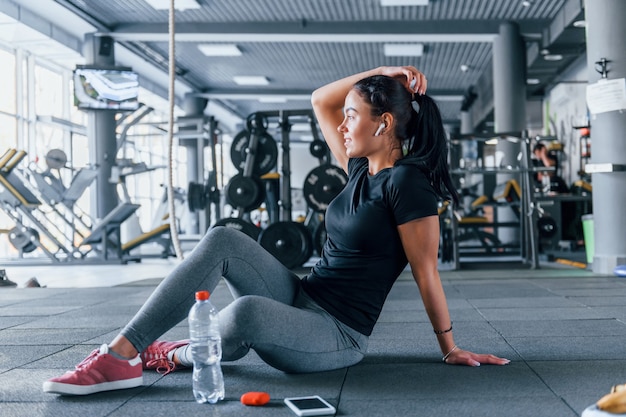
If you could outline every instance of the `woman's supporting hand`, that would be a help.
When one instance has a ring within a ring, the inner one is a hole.
[[[478,366],[482,364],[499,365],[506,365],[510,363],[509,359],[501,358],[491,354],[478,354],[468,351],[460,349],[456,349],[449,354],[445,360],[445,363],[457,365]]]

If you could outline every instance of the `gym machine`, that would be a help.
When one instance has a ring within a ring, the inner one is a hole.
[[[321,241],[326,240],[323,225],[323,213],[330,202],[346,183],[347,179],[341,169],[330,165],[330,152],[324,142],[319,139],[314,116],[311,110],[288,110],[284,111],[256,112],[248,116],[246,123],[246,128],[234,138],[231,148],[231,159],[239,172],[228,183],[224,189],[226,201],[236,210],[233,217],[221,219],[214,224],[234,228],[247,234],[258,242],[290,269],[302,266],[313,255],[314,249],[321,253]],[[290,145],[293,123],[309,123],[314,139],[310,146],[311,154],[320,160],[320,166],[314,169],[307,175],[303,189],[309,209],[305,221],[293,221],[292,216]],[[269,223],[261,228],[250,221],[250,212],[260,208],[267,211]],[[280,150],[276,141],[268,132],[270,122],[275,123],[280,132]],[[278,164],[280,155],[280,172],[271,172]]]
[[[17,226],[9,231],[9,239],[13,246],[18,249],[20,258],[25,254],[39,249],[54,262],[70,261],[84,256],[74,245],[73,234],[69,235],[58,225],[67,221],[58,211],[46,206],[29,186],[29,181],[17,167],[27,154],[24,150],[8,149],[0,159],[0,206]],[[45,244],[40,240],[41,236],[46,239]]]
[[[199,218],[199,232],[204,233],[212,223],[212,218],[220,219],[222,210],[220,185],[223,181],[218,170],[218,153],[220,157],[220,165],[223,165],[223,158],[217,148],[219,142],[217,121],[212,117],[207,118],[201,117],[187,117],[178,119],[179,128],[176,136],[180,143],[186,143],[189,147],[193,146],[193,140],[197,148],[197,156],[199,160],[195,163],[204,170],[204,147],[208,145],[211,152],[211,165],[206,179],[201,183],[190,181],[187,188],[187,204],[190,213],[204,212],[204,216]],[[198,172],[198,177],[202,176]]]
[[[236,208],[239,223],[250,221],[247,213],[267,201],[266,207],[270,221],[264,229],[257,228],[253,236],[260,244],[287,267],[292,269],[302,266],[312,255],[312,238],[310,232],[303,224],[292,220],[291,203],[290,132],[294,119],[311,118],[313,113],[309,111],[283,111],[257,112],[247,117],[247,133],[239,133],[248,139],[234,141],[231,150],[231,159],[240,172],[233,177],[225,187],[226,201]],[[277,165],[279,153],[276,141],[267,133],[270,119],[276,122],[280,131],[281,156],[280,173],[271,176],[269,171]]]
[[[501,258],[515,258],[533,268],[538,268],[538,226],[541,212],[536,200],[533,183],[534,168],[531,160],[530,139],[518,133],[504,133],[483,137],[476,135],[463,135],[452,140],[453,146],[464,140],[472,140],[484,143],[489,140],[506,140],[521,144],[521,157],[517,167],[485,167],[481,165],[471,168],[452,169],[453,176],[482,175],[486,178],[500,174],[512,175],[504,183],[496,185],[488,195],[477,196],[469,205],[467,210],[459,210],[446,204],[441,214],[447,221],[442,221],[442,236],[451,236],[454,244],[443,246],[442,257],[452,263],[454,269],[460,269],[460,258],[464,256],[466,260],[478,256],[489,256],[490,260],[496,262]],[[519,242],[511,243],[503,243],[498,236],[499,228],[515,228],[519,230]],[[500,207],[510,207],[517,220],[499,221],[497,212]]]
[[[39,249],[54,263],[84,261],[88,260],[88,254],[100,244],[102,255],[98,258],[91,257],[91,259],[109,260],[109,250],[116,250],[116,259],[121,259],[120,226],[139,206],[123,202],[103,219],[79,234],[75,226],[69,222],[68,216],[51,205],[63,205],[70,208],[88,184],[85,176],[76,176],[69,188],[60,188],[62,183],[52,180],[50,176],[38,173],[31,168],[20,170],[16,167],[27,156],[26,152],[9,148],[0,159],[0,206],[15,223],[15,227],[7,232],[11,243],[19,252],[19,258],[23,259],[24,255]],[[42,189],[37,188],[28,179],[28,175],[38,180],[33,181]],[[81,216],[81,223],[85,222]]]
[[[64,184],[58,171],[67,165],[67,157],[63,151],[56,149],[49,151],[45,159],[48,169],[42,172],[33,161],[25,168],[16,168],[25,157],[27,152],[9,148],[0,159],[0,206],[16,224],[14,228],[1,231],[7,234],[10,242],[19,252],[20,262],[39,260],[36,256],[25,259],[25,255],[40,249],[53,263],[66,262],[126,262],[150,256],[166,257],[173,255],[168,217],[164,214],[147,233],[140,230],[140,234],[128,233],[133,238],[122,243],[122,225],[127,226],[133,222],[128,222],[140,206],[131,202],[126,187],[126,177],[161,168],[147,166],[143,163],[136,163],[124,158],[116,159],[116,165],[112,166],[110,182],[121,185],[123,193],[120,197],[121,202],[101,220],[95,221],[76,206],[76,202],[95,179],[98,173],[97,167],[87,167],[76,170],[68,188]],[[142,105],[137,111],[124,114],[117,122],[119,132],[116,148],[118,152],[124,150],[130,128],[151,112],[151,108]],[[139,253],[132,251],[148,242],[156,242],[164,249],[158,254]],[[181,196],[179,191],[175,196]]]
[[[127,179],[132,176],[150,172],[167,167],[165,165],[159,166],[149,166],[143,162],[135,162],[126,157],[126,149],[125,145],[129,143],[128,136],[130,129],[138,124],[142,119],[153,111],[152,107],[142,104],[136,111],[126,113],[117,121],[117,125],[121,128],[117,140],[116,150],[118,155],[122,151],[121,157],[116,158],[116,164],[111,167],[111,175],[109,181],[118,185],[118,193],[121,188],[120,205],[106,216],[108,223],[114,223],[121,227],[124,221],[126,234],[132,236],[128,241],[122,243],[119,236],[112,234],[113,240],[109,238],[103,240],[101,251],[102,255],[106,260],[109,256],[108,246],[113,248],[115,256],[125,262],[132,260],[137,261],[143,258],[152,257],[166,258],[174,255],[170,233],[170,227],[167,215],[161,215],[147,231],[142,230],[136,212],[140,206],[132,203],[127,186]],[[156,254],[134,251],[143,245],[152,242],[157,243],[162,249]],[[89,244],[95,241],[93,237],[89,240],[82,243]],[[107,235],[106,231],[101,237]]]

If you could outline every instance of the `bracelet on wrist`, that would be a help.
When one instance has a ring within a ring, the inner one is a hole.
[[[443,356],[442,361],[445,363],[448,358],[454,351],[458,349],[458,346],[456,345],[454,345],[450,351]]]
[[[444,330],[440,330],[434,329],[433,330],[436,335],[440,335],[451,332],[453,328],[452,323],[451,321],[451,324],[449,328]]]

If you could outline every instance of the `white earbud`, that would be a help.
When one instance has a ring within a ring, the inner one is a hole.
[[[380,124],[378,128],[374,134],[374,136],[379,136],[383,129],[387,127],[386,126],[384,122]]]

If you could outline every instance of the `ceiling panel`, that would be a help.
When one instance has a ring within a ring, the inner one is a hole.
[[[219,103],[242,118],[255,111],[291,109],[311,106],[307,98],[313,89],[338,78],[381,65],[414,65],[423,71],[429,79],[429,93],[439,100],[444,118],[452,123],[459,123],[463,95],[476,85],[492,64],[492,42],[502,22],[510,21],[517,22],[528,46],[536,49],[559,46],[546,44],[544,31],[553,21],[563,19],[564,7],[581,6],[574,0],[432,0],[427,7],[382,7],[379,0],[197,0],[200,8],[176,12],[176,62],[179,78],[199,94]],[[54,0],[59,4],[79,13],[105,35],[109,35],[167,73],[168,51],[167,23],[169,10],[155,10],[143,0]],[[422,39],[425,54],[421,57],[384,57],[384,36],[391,36],[394,43],[403,43],[411,39]],[[238,57],[205,57],[197,47],[201,42],[222,43],[236,36],[243,36],[237,43],[243,54]],[[528,91],[539,95],[555,76],[543,75],[557,66],[539,59],[529,65],[529,74],[542,73],[540,84]],[[238,86],[233,81],[234,75],[265,75],[270,81],[269,86],[253,87]],[[572,59],[584,52],[584,41],[575,30],[572,36],[562,36],[556,42],[573,43],[575,52]],[[283,103],[267,103],[258,101],[261,96],[281,97],[287,101]],[[329,39],[319,39],[319,35],[330,35]],[[570,61],[563,61],[559,70]]]
[[[308,20],[315,21],[372,21],[469,20],[520,20],[553,19],[567,0],[530,0],[530,7],[525,7],[523,0],[431,0],[429,6],[417,7],[382,7],[379,0],[197,0],[201,8],[176,12],[179,22],[284,22]],[[123,22],[156,22],[165,21],[168,10],[155,10],[143,0],[68,0],[63,2],[84,10],[88,10],[105,24],[111,25]]]

